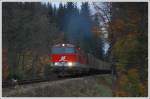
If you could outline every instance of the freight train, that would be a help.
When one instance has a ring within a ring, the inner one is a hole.
[[[51,58],[49,63],[52,65],[50,65],[52,70],[52,71],[56,72],[59,75],[76,74],[74,75],[78,74],[89,73],[91,69],[92,70],[97,70],[108,71],[112,70],[111,65],[108,63],[100,60],[94,57],[93,55],[84,53],[84,51],[72,44],[57,44],[53,46],[52,45],[51,53],[49,57]],[[10,70],[9,72],[8,60],[8,56],[7,58],[8,51],[7,49],[3,49],[3,75],[2,73],[4,82],[6,80],[14,79],[15,76],[9,75]],[[43,68],[45,67],[43,66],[42,66]],[[48,71],[50,72],[49,69]],[[47,53],[46,55],[48,55]],[[47,57],[46,59],[48,59]],[[34,71],[33,69],[32,71]],[[26,75],[25,73],[24,75]],[[31,76],[33,76],[32,74]],[[22,79],[24,79],[23,77]]]
[[[86,73],[90,71],[92,69],[99,70],[103,70],[107,71],[111,70],[111,65],[108,63],[100,60],[94,57],[93,55],[84,53],[84,51],[72,44],[57,44],[53,46],[52,45],[51,53],[50,58],[51,56],[51,66],[53,71],[60,74],[64,73],[67,74],[75,74]]]

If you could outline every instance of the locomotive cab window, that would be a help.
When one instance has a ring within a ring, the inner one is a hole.
[[[67,47],[55,47],[57,48],[52,48],[52,53],[54,54],[67,53],[75,53],[75,52],[74,48],[70,47],[66,48]]]

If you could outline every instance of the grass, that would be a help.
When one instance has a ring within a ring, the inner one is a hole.
[[[96,89],[98,93],[99,91],[100,96],[103,97],[111,97],[112,95],[112,90],[108,87],[100,84],[96,84]]]

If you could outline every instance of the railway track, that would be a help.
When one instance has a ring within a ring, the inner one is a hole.
[[[50,81],[61,80],[71,78],[77,78],[81,77],[94,75],[101,74],[110,74],[110,71],[99,71],[91,70],[90,73],[86,74],[74,75],[66,76],[68,75],[61,76],[51,75],[51,77],[47,79],[38,79],[24,80],[17,80],[19,81],[15,80],[12,80],[2,81],[2,88],[6,88],[13,87],[17,85],[21,85],[30,84],[43,82]]]
[[[17,80],[13,81],[15,80],[11,80],[3,81],[2,84],[2,88],[15,87],[13,86],[20,85],[31,84],[36,83],[49,81],[60,80],[64,78],[52,77],[48,79],[38,79],[24,80]]]

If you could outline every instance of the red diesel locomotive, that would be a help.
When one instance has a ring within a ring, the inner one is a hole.
[[[57,72],[74,73],[82,73],[83,71],[86,72],[84,71],[88,72],[88,67],[86,65],[88,61],[86,55],[87,54],[82,53],[84,52],[79,49],[81,48],[76,48],[74,45],[70,44],[56,44],[58,45],[54,45],[52,48],[51,53],[51,66],[54,71]]]

